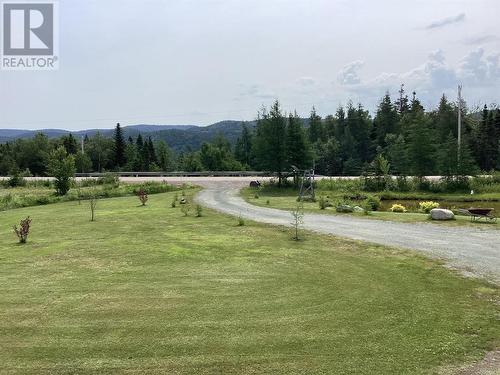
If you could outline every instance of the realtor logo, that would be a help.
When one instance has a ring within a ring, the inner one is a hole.
[[[2,44],[1,65],[2,69],[13,70],[50,70],[58,68],[58,20],[57,3],[51,2],[24,2],[10,1],[2,3],[2,25],[3,33]]]

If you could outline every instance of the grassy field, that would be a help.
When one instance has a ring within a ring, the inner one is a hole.
[[[90,222],[88,205],[70,202],[7,211],[0,214],[0,374],[163,374],[178,373],[201,374],[230,373],[243,374],[270,373],[429,374],[441,367],[480,359],[485,351],[499,344],[499,289],[476,280],[462,278],[436,263],[411,253],[327,236],[308,234],[305,241],[293,242],[286,230],[248,222],[238,227],[236,219],[205,210],[202,217],[184,216],[179,207],[170,208],[174,193],[151,195],[147,206],[141,207],[136,197],[106,199],[98,202],[96,222]],[[26,245],[18,245],[11,227],[29,214],[33,218],[32,232]]]
[[[30,182],[24,186],[8,187],[4,184],[0,184],[0,211],[24,207],[29,207],[70,201],[85,200],[92,196],[96,196],[100,198],[108,198],[135,195],[138,189],[144,189],[148,194],[161,193],[175,190],[179,187],[160,182],[146,182],[142,184],[110,183],[98,183],[100,180],[89,180],[76,183],[74,181],[72,186],[66,195],[62,196],[57,195],[54,188],[50,182],[46,181]],[[188,189],[192,186],[184,186]]]
[[[438,225],[467,225],[485,228],[496,229],[500,229],[500,221],[495,222],[486,222],[483,220],[471,223],[469,217],[456,215],[455,220],[449,221],[436,221],[430,220],[428,214],[415,212],[397,213],[382,211],[373,211],[366,215],[362,213],[337,213],[334,207],[330,207],[323,210],[320,209],[318,202],[303,202],[304,210],[308,212],[321,214],[344,215],[355,215],[361,218],[385,220],[414,223],[417,222],[426,222]],[[244,188],[241,192],[242,197],[248,202],[258,206],[275,208],[285,210],[291,210],[296,208],[298,192],[294,189],[269,189],[265,188],[258,190],[251,188]],[[344,193],[319,191],[316,196],[323,195],[330,196],[334,202],[336,198],[342,200]],[[459,199],[458,195],[453,195],[449,194],[445,196],[441,196],[441,199]],[[491,200],[499,194],[488,194]],[[432,199],[423,195],[420,200]],[[437,196],[433,194],[434,200]],[[412,197],[417,196],[413,193]]]

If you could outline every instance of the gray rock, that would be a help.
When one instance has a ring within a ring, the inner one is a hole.
[[[452,211],[445,209],[435,208],[430,211],[431,218],[434,220],[452,220],[454,219],[454,215]]]
[[[365,211],[362,207],[358,206],[354,206],[353,209],[354,212],[363,212]]]
[[[336,211],[342,213],[350,213],[354,212],[354,208],[348,205],[340,205],[336,207]]]

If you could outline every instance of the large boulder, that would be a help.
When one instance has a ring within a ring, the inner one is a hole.
[[[454,214],[452,211],[445,209],[435,208],[430,211],[430,213],[432,220],[453,220],[454,218]]]
[[[342,204],[336,207],[336,211],[340,213],[350,213],[354,212],[354,208],[348,205]]]

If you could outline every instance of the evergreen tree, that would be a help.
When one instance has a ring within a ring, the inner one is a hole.
[[[152,140],[151,137],[148,137],[148,142],[147,146],[148,152],[148,157],[150,161],[150,163],[157,163],[156,151]]]
[[[324,122],[324,126],[325,138],[327,139],[333,137],[335,137],[336,126],[337,126],[335,117],[331,115],[327,115],[325,118]]]
[[[398,119],[398,115],[395,108],[392,103],[390,98],[389,93],[386,93],[379,105],[377,111],[376,115],[374,119],[373,124],[375,130],[376,138],[377,145],[378,145],[384,148],[386,145],[385,141],[387,134],[395,134],[397,131]]]
[[[141,134],[139,134],[136,139],[136,153],[137,155],[136,159],[135,168],[133,168],[137,171],[144,171],[148,169],[146,168],[145,167],[146,159],[148,159],[148,155],[144,152],[145,146],[143,138]]]
[[[437,111],[432,114],[435,125],[440,142],[446,142],[448,137],[450,133],[455,137],[457,137],[457,113],[456,108],[450,104],[447,100],[446,96],[443,94],[440,101]]]
[[[390,134],[386,136],[387,151],[387,155],[390,162],[392,166],[393,173],[400,175],[408,175],[409,171],[409,162],[408,158],[407,147],[404,137],[401,135]]]
[[[410,132],[410,136],[408,144],[408,154],[410,161],[412,174],[419,177],[434,174],[435,170],[435,161],[433,137],[429,122],[424,113],[419,113],[413,120]]]
[[[286,120],[282,114],[279,102],[276,99],[268,114],[265,109],[261,112],[257,121],[256,135],[254,145],[255,149],[255,153],[259,167],[265,170],[277,173],[280,187],[282,182],[282,177],[283,171],[287,168],[286,155]]]
[[[126,146],[125,153],[126,158],[127,162],[126,161],[125,169],[128,171],[137,171],[141,169],[140,166],[140,160],[138,160],[138,155],[136,146],[133,140],[130,137],[129,141]]]
[[[67,153],[73,155],[77,153],[78,151],[78,146],[76,140],[70,132],[67,136],[63,136],[62,141],[63,139],[63,145]]]
[[[325,140],[325,134],[321,117],[317,115],[315,107],[313,107],[310,114],[309,121],[309,126],[308,131],[309,141],[312,143]]]
[[[406,94],[405,96],[404,84],[402,84],[400,89],[399,92],[399,98],[396,100],[395,104],[395,108],[400,117],[406,114],[410,109],[408,96]]]
[[[252,166],[252,147],[253,137],[250,131],[246,125],[243,125],[242,132],[241,136],[237,139],[235,147],[235,158],[245,166],[249,167]]]
[[[330,137],[326,143],[319,144],[317,145],[318,149],[316,151],[316,158],[315,166],[317,173],[331,176],[336,175],[340,175],[342,172],[342,162],[339,142],[333,137]]]
[[[344,109],[341,105],[337,110],[335,116],[335,123],[334,132],[333,136],[338,140],[340,140],[343,138],[346,125],[346,117]]]
[[[306,169],[311,167],[311,155],[310,148],[305,135],[301,120],[296,113],[294,115],[290,114],[288,120],[288,124],[286,132],[286,146],[287,162],[288,166],[294,166],[300,169]]]
[[[496,167],[498,154],[498,141],[496,125],[493,111],[489,111],[486,104],[483,109],[481,120],[477,128],[475,140],[476,144],[476,155],[480,169],[484,171],[489,171]]]
[[[473,175],[477,172],[477,168],[474,162],[468,146],[466,142],[462,142],[459,154],[457,140],[453,135],[451,131],[443,144],[441,144],[437,154],[439,169],[441,175],[449,177]]]
[[[114,154],[113,159],[116,167],[119,168],[123,166],[126,163],[125,154],[126,145],[121,127],[119,123],[117,123],[114,133],[114,148],[113,150]]]

